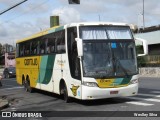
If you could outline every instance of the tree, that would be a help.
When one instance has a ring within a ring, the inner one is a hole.
[[[0,56],[2,53],[2,44],[0,42]]]

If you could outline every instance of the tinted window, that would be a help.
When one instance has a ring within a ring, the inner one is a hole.
[[[43,55],[55,53],[64,53],[66,52],[65,43],[65,30],[63,30],[61,31],[56,32],[49,34],[47,34],[47,35],[32,39],[33,40],[23,42],[18,44],[17,45],[17,57],[27,56],[38,55]]]

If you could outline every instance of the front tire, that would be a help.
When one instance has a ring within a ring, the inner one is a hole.
[[[26,81],[24,79],[23,82],[24,90],[27,92],[28,91]]]
[[[64,101],[67,103],[71,102],[71,99],[68,95],[68,93],[66,85],[65,84],[63,90],[64,94],[63,92]]]

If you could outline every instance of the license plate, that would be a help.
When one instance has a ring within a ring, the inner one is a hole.
[[[110,94],[118,94],[118,91],[110,91]]]

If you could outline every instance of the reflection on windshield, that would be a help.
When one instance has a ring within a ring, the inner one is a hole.
[[[98,42],[92,41],[92,43],[89,39],[89,41],[84,41],[83,45],[84,47],[83,65],[84,71],[84,76],[96,77],[100,78],[104,77],[123,76],[127,75],[125,76],[136,74],[137,72],[136,59],[135,54],[135,45],[133,41],[105,41],[107,40],[96,43]]]
[[[132,39],[132,35],[130,30],[129,27],[124,27],[120,26],[122,27],[110,26],[96,26],[98,27],[92,26],[85,26],[80,28],[81,32],[81,38],[84,40],[99,40],[104,39],[102,40],[107,39],[112,39],[116,40],[114,39],[122,40],[126,39],[130,40]]]

